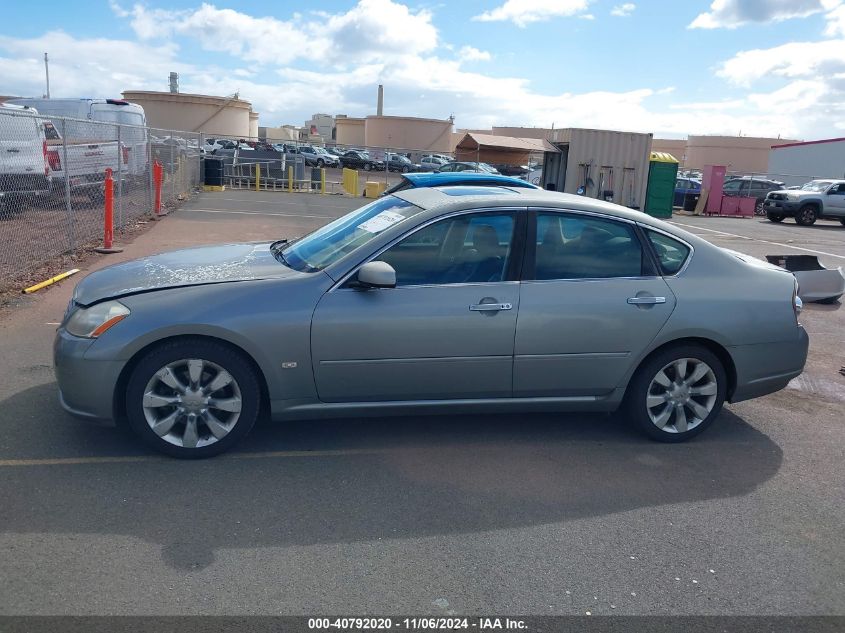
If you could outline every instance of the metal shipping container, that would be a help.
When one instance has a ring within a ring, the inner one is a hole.
[[[824,140],[785,144],[773,146],[769,153],[768,169],[770,174],[776,174],[778,180],[785,182],[787,186],[801,185],[814,178],[823,178],[840,179],[845,178],[845,137]]]
[[[552,143],[561,153],[547,152],[544,157],[543,178],[542,187],[604,200],[635,209],[644,209],[652,134],[574,128],[555,130]]]

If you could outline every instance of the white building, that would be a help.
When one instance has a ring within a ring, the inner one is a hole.
[[[834,138],[821,140],[776,145],[771,148],[769,155],[768,171],[770,175],[784,182],[789,186],[800,185],[813,179],[820,178],[833,178],[840,179],[845,178],[845,138]]]
[[[318,113],[312,115],[311,119],[305,122],[305,127],[310,137],[311,136],[319,135],[324,140],[331,140],[333,137],[333,131],[335,124],[334,117],[327,114]]]

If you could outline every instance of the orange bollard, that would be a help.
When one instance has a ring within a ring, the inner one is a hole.
[[[155,161],[153,167],[154,193],[154,212],[156,216],[161,215],[161,196],[163,180],[163,166],[157,161]]]
[[[106,174],[104,184],[105,189],[104,196],[105,203],[104,218],[104,249],[111,249],[113,241],[113,184],[112,169],[108,167],[105,171]]]
[[[114,184],[111,167],[105,170],[104,191],[104,234],[103,247],[94,250],[103,253],[108,253],[121,252],[122,249],[113,247],[113,210]]]

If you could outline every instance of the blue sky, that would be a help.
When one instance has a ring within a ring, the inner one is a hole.
[[[127,0],[68,2],[43,0],[36,6],[9,2],[0,25],[0,94],[39,95],[44,91],[42,53],[48,50],[51,58],[51,91],[54,96],[118,96],[123,89],[166,90],[169,70],[179,71],[182,91],[224,95],[237,91],[261,113],[261,125],[300,124],[314,112],[372,114],[377,83],[385,83],[386,113],[444,118],[454,113],[456,127],[473,128],[495,125],[578,126],[647,131],[666,138],[705,133],[759,135],[806,139],[845,135],[845,4],[838,0],[472,0],[458,2],[382,0],[294,2],[152,0],[138,3]]]

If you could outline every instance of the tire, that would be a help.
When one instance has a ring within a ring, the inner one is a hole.
[[[143,441],[158,451],[177,458],[190,459],[207,458],[228,450],[248,434],[259,415],[261,393],[258,377],[249,360],[240,352],[224,344],[206,339],[186,338],[164,343],[145,354],[133,368],[126,387],[126,413],[129,426]],[[192,369],[198,366],[199,373],[192,376]],[[159,433],[153,430],[154,424],[159,426]],[[218,382],[223,384],[210,391]]]
[[[768,220],[775,223],[779,223],[783,221],[785,217],[772,212],[768,212],[767,215]]]
[[[764,208],[764,206],[763,201],[758,199],[755,206],[755,215],[762,216],[767,214]]]
[[[367,171],[371,171],[372,167],[370,163],[365,163],[364,166],[364,170]]]
[[[404,173],[408,173],[409,169],[406,164],[403,167],[402,165],[401,172]]]
[[[845,218],[840,218],[839,221],[844,227],[845,225]]]
[[[319,168],[323,168],[325,163],[324,162],[322,159],[318,159],[316,163],[316,166]]]
[[[802,226],[809,226],[814,224],[818,217],[818,212],[815,206],[808,204],[801,207],[795,215],[795,219],[796,223]]]
[[[627,390],[625,406],[632,421],[639,429],[654,440],[670,443],[683,442],[699,434],[712,424],[721,411],[726,395],[727,380],[725,371],[717,356],[700,345],[687,344],[669,347],[647,358],[635,373]],[[678,369],[683,372],[686,381],[678,381]],[[706,372],[696,379],[696,374],[701,371]],[[704,393],[689,393],[696,390]],[[664,388],[663,381],[669,383]]]

